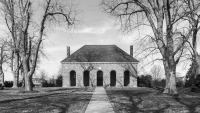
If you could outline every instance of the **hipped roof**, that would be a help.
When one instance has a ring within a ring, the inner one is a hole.
[[[68,62],[140,62],[134,58],[130,55],[128,54],[117,46],[115,45],[85,45],[79,49],[72,54],[68,57],[61,61],[61,63]]]

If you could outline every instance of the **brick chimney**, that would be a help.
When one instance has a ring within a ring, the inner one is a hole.
[[[133,58],[133,45],[131,45],[130,48],[130,54]]]
[[[70,55],[70,48],[71,47],[67,46],[67,57],[71,56]]]

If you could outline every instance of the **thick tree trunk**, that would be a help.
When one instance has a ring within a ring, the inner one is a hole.
[[[2,77],[2,85],[4,86],[4,73],[2,68],[2,66],[0,66],[0,77]],[[0,78],[1,79],[1,78]]]
[[[26,73],[25,76],[25,91],[33,91],[32,82],[31,83],[32,79],[32,76]]]
[[[170,75],[168,79],[167,81],[166,79],[166,84],[165,89],[163,93],[173,94],[177,94],[178,93],[176,87],[176,78],[175,74],[172,73],[174,72],[170,72],[169,71]]]
[[[13,87],[11,88],[17,88],[18,87],[19,77],[19,53],[14,53],[14,69],[12,73],[13,75]]]
[[[23,64],[20,69],[20,73],[22,77],[22,82],[21,80],[22,84],[21,87],[25,87],[25,77],[23,68]]]
[[[25,87],[25,75],[23,71],[22,73],[22,78],[23,76],[22,83],[22,87]]]
[[[177,94],[178,93],[176,87],[176,67],[171,66],[170,67],[166,61],[164,64],[165,72],[166,80],[166,84],[165,89],[163,93],[172,94]]]
[[[195,73],[196,76],[200,75],[200,57],[196,51],[195,62],[196,60],[196,75]]]
[[[13,78],[13,84],[12,88],[17,88],[18,86],[17,76],[16,76],[15,72],[12,72]]]
[[[5,82],[4,79],[4,71],[2,74],[2,85],[5,86],[4,83]]]
[[[25,91],[33,91],[32,79],[32,75],[34,74],[30,73],[29,60],[29,59],[24,56],[26,55],[22,56],[22,60],[23,64],[22,62],[23,66],[23,70],[25,82]]]

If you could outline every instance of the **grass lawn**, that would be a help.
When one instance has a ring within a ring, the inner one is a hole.
[[[162,91],[157,90],[148,88],[126,88],[122,89],[116,88],[108,88],[106,90],[115,112],[118,113],[167,113],[200,113],[200,93],[193,93],[188,91],[191,89],[179,89],[179,94],[177,95],[173,95],[163,94]]]
[[[67,112],[74,113],[83,113],[86,109],[92,95],[93,89],[89,89],[71,88],[34,88],[34,92],[25,93],[22,88],[15,89],[7,88],[4,90],[0,90],[0,113],[69,113]]]

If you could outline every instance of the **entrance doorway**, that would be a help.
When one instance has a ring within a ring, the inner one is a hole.
[[[76,72],[75,71],[71,71],[70,74],[70,86],[76,86]]]
[[[115,86],[116,84],[116,72],[114,70],[110,72],[110,86]]]
[[[84,86],[89,86],[89,71],[84,71],[83,77],[84,79],[83,80]]]
[[[103,86],[103,72],[102,71],[98,71],[97,74],[97,86]]]
[[[128,86],[130,82],[130,73],[127,69],[124,73],[124,86]]]

